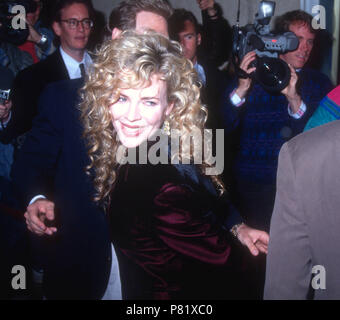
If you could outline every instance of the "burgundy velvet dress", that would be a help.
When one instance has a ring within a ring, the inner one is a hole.
[[[211,191],[212,184],[191,165],[155,165],[147,164],[132,165],[128,164],[122,167],[119,172],[118,179],[111,198],[111,206],[109,212],[112,240],[117,252],[121,276],[123,299],[196,299],[223,298],[220,294],[229,290],[225,285],[225,280],[232,276],[230,272],[229,258],[231,249],[229,232],[221,227],[228,212],[225,202],[217,200],[216,194]],[[224,288],[217,289],[223,283]],[[206,187],[210,184],[210,191]]]

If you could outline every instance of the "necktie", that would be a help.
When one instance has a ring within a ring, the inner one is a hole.
[[[83,63],[79,64],[79,66],[81,74],[81,76],[84,80],[86,76],[86,74],[85,67]]]

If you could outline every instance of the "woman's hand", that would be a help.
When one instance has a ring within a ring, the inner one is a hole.
[[[247,246],[252,255],[256,256],[261,252],[267,254],[268,250],[268,248],[269,236],[267,232],[251,228],[245,224],[241,224],[237,229],[236,231],[238,240],[244,245]]]

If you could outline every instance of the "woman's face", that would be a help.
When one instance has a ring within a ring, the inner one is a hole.
[[[110,109],[113,125],[121,142],[125,147],[130,148],[138,146],[154,134],[162,125],[165,117],[171,112],[172,106],[168,104],[167,97],[167,89],[165,81],[161,80],[158,75],[153,75],[150,80],[151,82],[150,86],[136,89],[120,89],[120,96],[117,102],[111,105]]]

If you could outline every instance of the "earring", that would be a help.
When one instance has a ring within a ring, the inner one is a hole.
[[[170,125],[169,121],[165,120],[163,124],[162,130],[163,134],[168,135],[166,136],[170,136]]]

